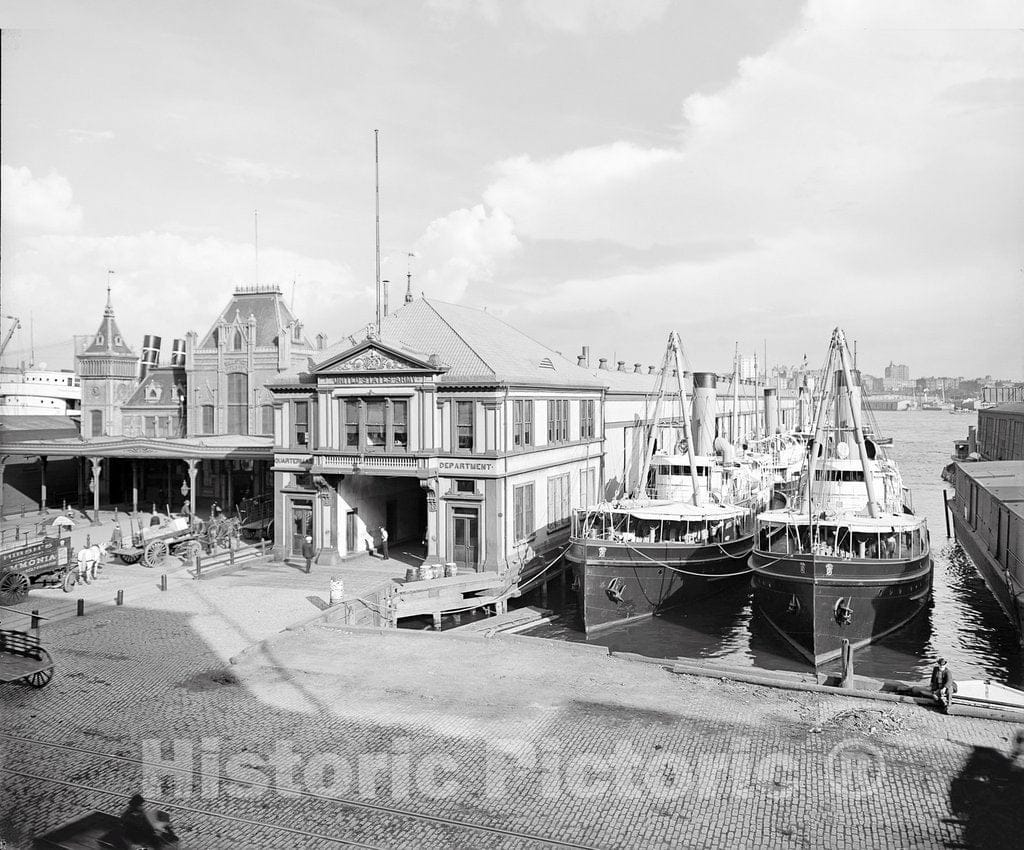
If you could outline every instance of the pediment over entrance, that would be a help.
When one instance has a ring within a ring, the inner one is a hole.
[[[447,370],[435,357],[424,359],[396,350],[376,340],[365,340],[352,348],[316,366],[313,374],[320,376],[331,374],[352,374],[411,373],[422,374],[426,372],[436,374]]]

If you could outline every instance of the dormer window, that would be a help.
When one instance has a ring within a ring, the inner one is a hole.
[[[233,341],[233,350],[237,351],[241,351],[243,348],[243,339],[242,334],[240,330],[236,330]]]
[[[104,343],[104,338],[102,334],[97,334],[96,339],[95,341],[96,345],[103,345]]]
[[[116,345],[120,345],[122,344],[122,340],[120,336],[115,336],[115,340],[114,340]]]

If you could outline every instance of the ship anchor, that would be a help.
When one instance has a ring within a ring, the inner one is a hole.
[[[843,626],[849,625],[852,621],[853,617],[853,611],[849,601],[844,597],[838,600],[835,607],[835,619],[838,625]]]
[[[610,600],[619,603],[623,603],[623,593],[625,589],[625,584],[620,578],[616,577],[610,580],[606,588],[606,592]]]

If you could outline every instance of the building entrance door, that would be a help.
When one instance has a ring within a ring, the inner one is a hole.
[[[291,555],[296,556],[301,555],[301,547],[306,536],[313,536],[313,509],[312,500],[293,500],[291,507]]]
[[[354,509],[347,512],[346,519],[346,554],[351,554],[355,553],[357,546],[357,510]]]
[[[478,567],[479,545],[479,528],[478,511],[474,508],[453,508],[453,559],[460,570],[469,570],[476,571]]]

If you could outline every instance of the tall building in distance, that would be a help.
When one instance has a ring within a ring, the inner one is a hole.
[[[896,364],[891,361],[889,365],[885,367],[883,381],[884,389],[889,392],[900,392],[907,391],[912,392],[915,388],[915,382],[910,379],[909,367],[904,364]]]

